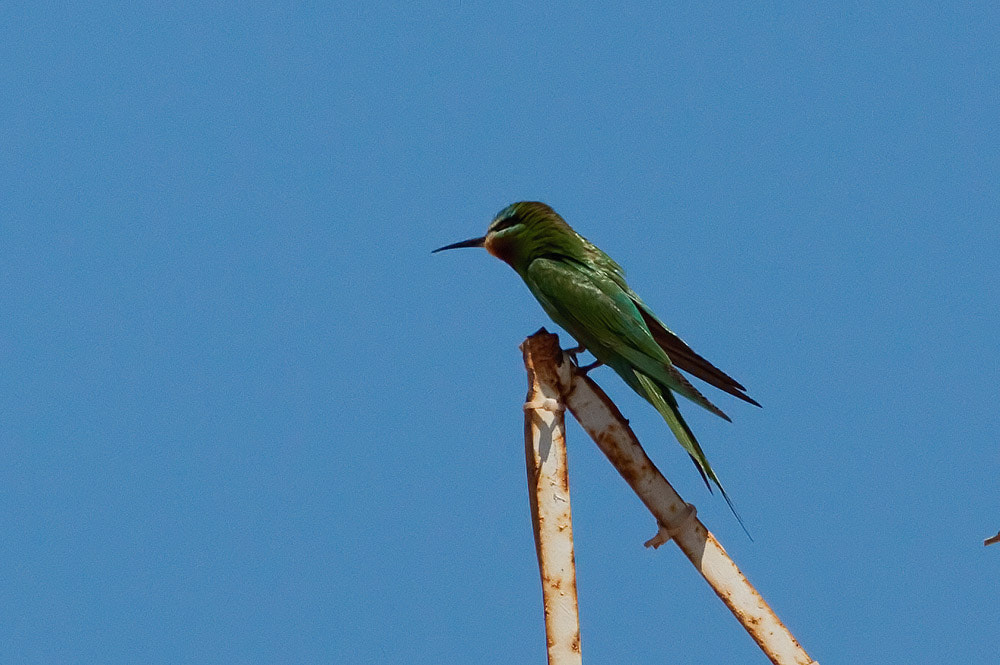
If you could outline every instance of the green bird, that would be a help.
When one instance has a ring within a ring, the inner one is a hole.
[[[693,433],[681,415],[674,393],[681,395],[729,422],[729,417],[699,392],[678,369],[684,371],[748,403],[759,406],[742,385],[694,351],[665,325],[627,284],[621,267],[605,253],[575,231],[549,206],[540,202],[517,202],[503,209],[489,224],[487,235],[438,248],[433,252],[466,247],[484,247],[489,253],[510,265],[521,277],[551,319],[573,336],[581,347],[589,351],[597,361],[610,367],[636,392],[650,403],[662,416],[680,443],[691,457],[710,491],[710,479],[717,486],[739,522],[743,523]]]

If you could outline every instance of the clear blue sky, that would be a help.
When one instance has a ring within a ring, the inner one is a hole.
[[[521,406],[526,384],[517,344],[548,321],[513,271],[479,250],[430,255],[436,246],[482,234],[494,213],[513,200],[542,199],[625,266],[632,285],[688,343],[747,385],[764,410],[715,394],[734,424],[684,404],[686,414],[756,538],[750,543],[718,496],[711,496],[659,417],[605,368],[592,374],[615,397],[649,451],[812,655],[824,665],[863,663],[995,663],[1000,647],[1000,546],[981,546],[1000,526],[998,426],[1000,218],[1000,12],[990,3],[719,4],[666,8],[659,1],[610,9],[601,4],[405,3],[55,4],[35,2],[0,5],[0,572],[0,661],[15,663],[540,663],[544,658],[541,600],[525,490]],[[674,546],[645,551],[654,521],[575,424],[569,434],[584,655],[587,662],[764,663],[763,657]]]

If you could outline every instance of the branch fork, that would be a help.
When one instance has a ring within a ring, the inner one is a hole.
[[[608,396],[573,362],[566,362],[556,336],[542,329],[525,340],[521,346],[530,387],[525,402],[525,439],[530,501],[543,590],[549,665],[575,665],[580,663],[580,641],[565,444],[564,411],[567,407],[657,520],[658,532],[645,546],[656,548],[669,541],[675,542],[774,665],[816,665],[699,519],[693,506],[683,501],[645,453],[626,420]]]

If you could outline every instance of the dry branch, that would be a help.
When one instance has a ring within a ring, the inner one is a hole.
[[[522,345],[529,386],[525,404],[525,452],[532,520],[542,585],[549,665],[581,665],[581,654],[577,594],[565,436],[564,407],[561,401],[558,386],[538,381],[534,363],[553,365],[557,358],[537,352],[529,355],[527,342]],[[555,351],[561,356],[561,352],[556,344]]]
[[[556,336],[542,329],[521,345],[532,384],[537,383],[546,399],[565,404],[654,516],[658,525],[658,534],[646,544],[655,547],[673,539],[759,646],[775,665],[816,665],[736,566],[715,538],[696,517],[693,507],[683,501],[647,456],[619,410],[602,390],[563,356]]]

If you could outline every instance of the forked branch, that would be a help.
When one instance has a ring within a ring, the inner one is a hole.
[[[646,545],[656,547],[670,540],[675,542],[768,657],[776,665],[816,665],[737,567],[716,539],[697,518],[692,506],[684,502],[645,453],[625,419],[609,397],[589,378],[563,357],[556,336],[542,329],[521,345],[531,384],[539,386],[536,393],[544,396],[543,406],[562,417],[560,406],[565,404],[654,516],[658,526],[658,533]],[[539,545],[539,559],[545,579],[544,549]],[[566,515],[568,520],[568,483],[566,489]],[[529,390],[529,403],[534,400]]]

